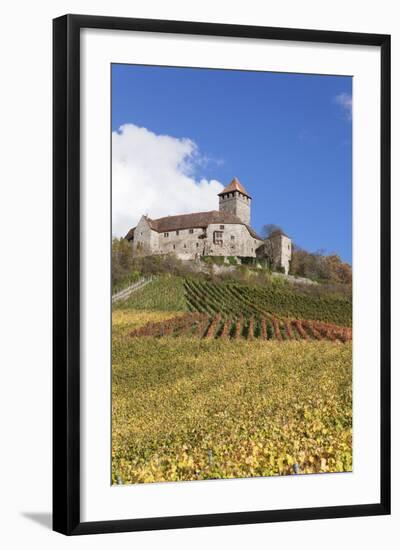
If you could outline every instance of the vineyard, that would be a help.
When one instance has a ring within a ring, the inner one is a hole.
[[[352,343],[293,339],[283,343],[273,338],[267,345],[258,337],[251,341],[244,338],[227,341],[223,338],[128,337],[134,325],[138,330],[144,319],[142,312],[125,311],[113,320],[112,431],[112,483],[119,484],[279,475],[348,471],[352,469]],[[147,312],[154,323],[168,319],[168,313]]]
[[[182,315],[158,322],[150,322],[134,330],[129,334],[133,337],[148,336],[159,338],[165,336],[179,337],[184,336],[203,338],[240,339],[246,339],[250,341],[255,339],[270,340],[324,340],[346,342],[352,340],[352,329],[318,321],[302,320],[281,320],[273,316],[256,318],[252,317],[246,318],[242,315],[235,319],[225,318],[219,313],[212,318],[206,314],[197,312]]]
[[[234,320],[242,316],[248,323],[251,318],[258,319],[274,317],[281,319],[308,319],[341,326],[352,327],[352,307],[351,300],[347,298],[327,295],[323,297],[310,295],[293,290],[289,285],[279,286],[271,284],[267,286],[253,285],[236,282],[222,282],[216,283],[199,278],[185,278],[174,276],[159,276],[144,288],[135,293],[125,302],[119,305],[118,308],[156,311],[185,311],[204,314],[211,318],[219,314],[222,320]]]
[[[330,295],[321,297],[296,291],[289,285],[260,285],[229,281],[212,282],[203,278],[161,275],[123,301],[112,306],[112,484],[121,484],[351,471],[352,467],[352,344],[351,299]]]
[[[351,326],[352,312],[351,302],[345,298],[327,297],[316,297],[294,292],[288,288],[281,288],[271,285],[266,287],[245,285],[237,283],[223,283],[217,284],[207,281],[190,279],[186,279],[184,285],[187,303],[189,311],[197,311],[212,316],[219,314],[225,319],[242,316],[248,319],[256,316],[260,317],[271,315],[279,317],[317,320],[344,326]]]

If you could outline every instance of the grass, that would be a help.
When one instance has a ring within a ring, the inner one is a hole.
[[[149,321],[155,322],[174,317],[173,310],[162,312],[118,310],[113,312],[112,445],[112,483],[132,483],[278,475],[292,474],[295,466],[300,473],[349,471],[352,467],[352,440],[351,343],[288,341],[246,341],[200,340],[192,338],[129,338],[129,331]],[[172,308],[173,299],[167,305]]]
[[[131,309],[165,311],[188,311],[185,295],[184,286],[184,278],[164,275],[158,277],[138,291],[134,292],[128,300],[118,303],[115,309]]]

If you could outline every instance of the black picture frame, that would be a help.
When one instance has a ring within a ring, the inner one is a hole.
[[[208,23],[77,15],[66,15],[53,20],[53,281],[53,530],[70,535],[256,523],[382,515],[390,513],[390,35],[385,35]],[[85,28],[110,29],[132,31],[263,39],[371,46],[379,46],[381,51],[381,133],[380,137],[381,177],[381,336],[380,393],[381,407],[380,476],[381,490],[380,501],[369,504],[198,515],[90,522],[81,522],[80,517],[80,31]]]

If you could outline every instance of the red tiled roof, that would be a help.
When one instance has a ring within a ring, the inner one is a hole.
[[[262,240],[252,228],[244,223],[236,216],[230,213],[213,210],[214,211],[169,216],[157,219],[146,218],[151,228],[152,229],[160,233],[193,228],[205,228],[211,224],[237,224],[246,225],[247,228],[252,236],[257,239]],[[124,238],[131,241],[134,237],[134,232],[135,228],[132,228]]]
[[[233,179],[225,189],[217,195],[222,195],[229,192],[238,191],[243,194],[250,198],[252,198],[250,196],[244,187],[236,177],[233,178]]]
[[[229,213],[213,210],[214,211],[185,214],[165,217],[154,220],[148,220],[150,224],[151,228],[159,232],[165,232],[182,229],[197,228],[205,227],[210,224],[218,223],[220,224],[227,223],[244,223],[234,215]]]

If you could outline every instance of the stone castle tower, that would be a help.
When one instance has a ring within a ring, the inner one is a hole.
[[[229,184],[219,195],[219,211],[233,214],[239,218],[245,225],[250,225],[250,219],[251,197],[236,177]]]

